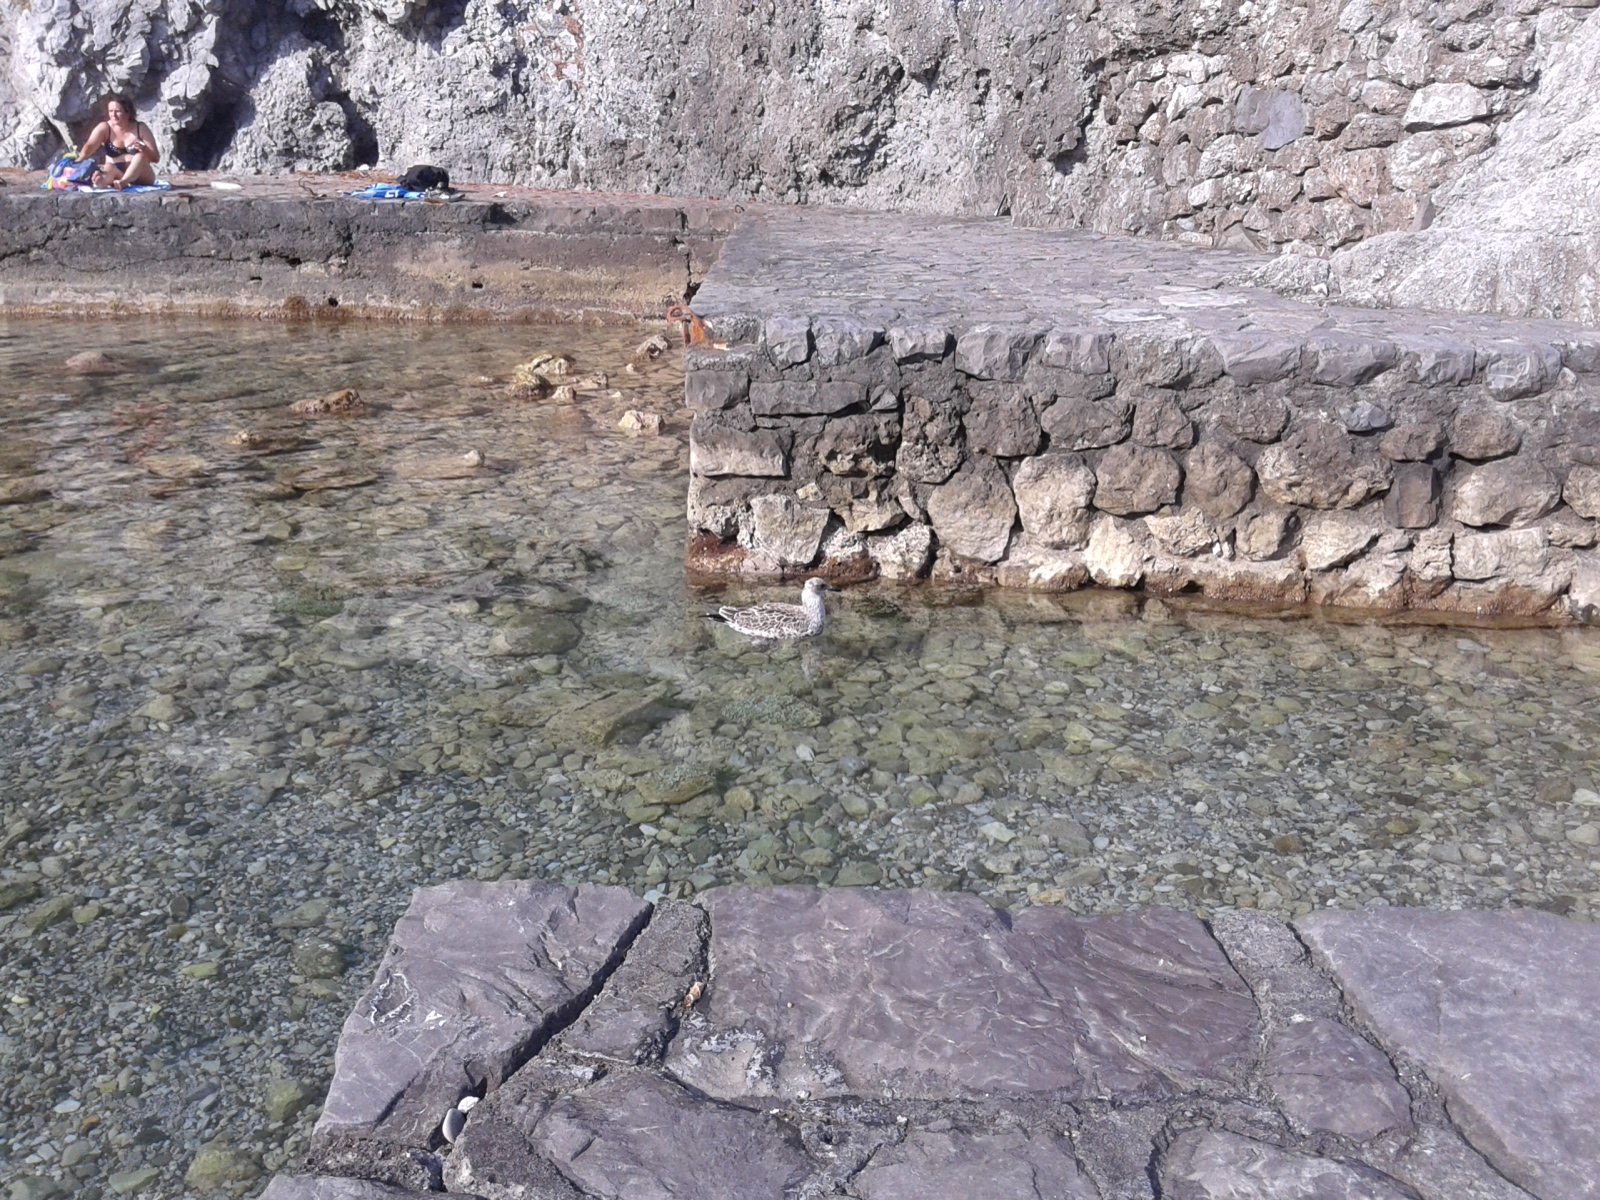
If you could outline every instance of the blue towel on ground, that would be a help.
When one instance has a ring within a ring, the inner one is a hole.
[[[171,190],[171,184],[163,180],[158,180],[152,185],[135,185],[120,189],[108,187],[95,187],[87,185],[77,185],[76,187],[51,189],[48,182],[42,185],[43,190],[52,190],[75,191],[96,194],[121,192],[127,194],[166,191]]]
[[[427,196],[424,192],[407,190],[396,185],[378,183],[349,193],[350,197],[378,200],[421,200]]]

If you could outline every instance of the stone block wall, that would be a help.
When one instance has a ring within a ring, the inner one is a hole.
[[[568,0],[418,0],[280,5],[251,0],[168,9],[133,0],[62,0],[0,7],[0,164],[34,166],[87,131],[98,96],[114,87],[131,92],[174,161],[189,169],[284,172],[435,161],[465,178],[542,185],[1030,219],[1232,245],[1332,247],[1427,221],[1431,195],[1495,143],[1495,129],[1535,89],[1545,54],[1569,40],[1598,0],[1230,0],[1206,4],[1159,0],[1043,0],[1015,5],[906,0],[755,6],[726,0],[630,5]]]
[[[1253,3],[1219,6],[1194,46],[1164,45],[1153,54],[1109,5],[1100,11],[1113,45],[1097,87],[1100,100],[1085,130],[1084,177],[1074,183],[1071,205],[1083,224],[1106,231],[1156,234],[1196,244],[1262,249],[1291,246],[1322,253],[1380,233],[1426,229],[1447,200],[1447,185],[1496,144],[1498,127],[1536,90],[1545,57],[1572,36],[1593,0],[1351,0],[1339,3]]]
[[[688,351],[687,401],[693,412],[689,509],[691,570],[702,577],[934,579],[1051,590],[1096,584],[1241,601],[1518,616],[1593,616],[1600,599],[1600,336],[1576,331],[1564,342],[1453,338],[1396,317],[1385,336],[1338,331],[1198,333],[1179,323],[1073,327],[877,325],[858,317],[729,322],[727,348]]]

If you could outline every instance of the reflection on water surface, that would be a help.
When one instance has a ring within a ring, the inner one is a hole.
[[[1334,905],[1541,906],[1588,918],[1600,900],[1600,638],[1594,631],[1502,631],[1251,620],[1099,593],[1057,598],[858,588],[836,598],[828,632],[815,643],[762,650],[700,617],[708,599],[682,583],[686,427],[673,355],[628,374],[623,366],[648,329],[0,323],[0,767],[3,792],[0,1151],[11,1175],[59,1176],[89,1195],[117,1172],[154,1171],[152,1191],[174,1195],[197,1146],[221,1136],[274,1167],[305,1144],[339,1021],[414,885],[465,875],[616,883],[661,896],[746,880],[973,888],[999,904],[1058,903],[1089,912],[1138,904],[1257,905],[1287,913]],[[570,404],[506,399],[512,367],[549,348],[609,377]],[[287,405],[356,388],[373,414],[302,420]],[[615,427],[627,408],[663,414],[663,437],[629,437]],[[63,364],[86,346],[105,352],[104,373],[76,374]]]

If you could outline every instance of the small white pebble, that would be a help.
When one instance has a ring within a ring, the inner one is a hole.
[[[463,1113],[469,1112],[480,1102],[480,1097],[473,1095],[468,1095],[461,1098],[456,1105],[457,1110]]]
[[[452,1108],[444,1117],[441,1128],[442,1135],[447,1143],[453,1144],[464,1129],[466,1122],[466,1114],[458,1108]]]

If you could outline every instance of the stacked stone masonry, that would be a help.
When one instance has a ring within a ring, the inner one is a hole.
[[[358,174],[289,181],[259,178],[214,189],[214,175],[177,176],[169,194],[82,194],[41,190],[42,175],[0,170],[0,311],[61,314],[194,313],[216,316],[271,316],[289,319],[368,317],[409,320],[525,320],[576,315],[658,316],[698,283],[738,214],[713,202],[467,186],[457,203],[371,201],[348,195],[370,181]]]
[[[622,889],[521,883],[454,883],[419,891],[376,978],[343,1027],[333,1085],[303,1174],[273,1180],[268,1200],[376,1200],[446,1191],[503,1200],[694,1196],[722,1200],[839,1196],[867,1200],[1591,1200],[1600,1195],[1600,1042],[1589,1016],[1600,952],[1592,927],[1543,913],[1316,912],[1289,925],[1255,910],[1220,910],[1207,921],[1166,908],[1089,918],[1049,906],[1002,913],[969,894],[796,887],[724,888],[650,908]]]
[[[1528,102],[1550,53],[1573,39],[1596,0],[1251,0],[1204,4],[1063,0],[1019,6],[871,0],[850,4],[753,6],[726,0],[668,7],[506,0],[445,5],[412,0],[306,5],[242,3],[174,9],[126,0],[0,6],[0,43],[12,61],[0,77],[0,163],[35,167],[83,133],[104,90],[127,89],[181,166],[251,172],[439,162],[467,179],[978,215],[1012,214],[1093,228],[1255,248],[1295,244],[1324,251],[1374,234],[1426,225],[1440,190],[1493,147],[1497,128]]]
[[[1259,258],[976,221],[914,222],[894,217],[769,213],[746,218],[695,299],[717,342],[688,351],[686,401],[693,414],[689,508],[691,570],[703,577],[936,580],[1060,591],[1092,584],[1235,601],[1440,611],[1491,616],[1592,618],[1600,601],[1600,332],[1557,322],[1347,309],[1298,302],[1247,285]]]

